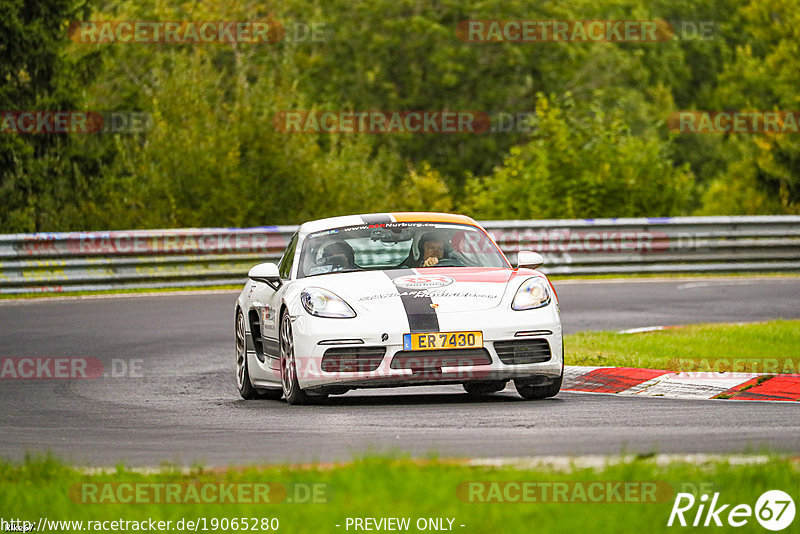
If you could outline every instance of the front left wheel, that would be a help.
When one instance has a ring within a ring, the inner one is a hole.
[[[303,405],[311,403],[311,399],[307,393],[300,388],[297,377],[297,371],[291,321],[289,314],[285,313],[281,319],[280,342],[280,357],[281,379],[283,390],[283,395],[289,405]]]
[[[515,380],[514,385],[519,395],[526,400],[539,400],[556,396],[560,392],[562,385],[564,373],[564,357],[563,340],[562,343],[562,362],[561,373],[558,377],[553,379],[548,383],[542,384],[538,383],[540,379],[526,380]]]
[[[562,375],[557,378],[552,380],[549,384],[541,385],[522,380],[515,380],[514,384],[518,393],[523,399],[530,400],[538,400],[553,397],[557,395],[561,389],[563,377],[563,371]]]

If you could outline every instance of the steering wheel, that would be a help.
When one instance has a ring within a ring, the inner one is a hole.
[[[437,267],[441,266],[445,267],[452,266],[462,266],[463,264],[457,260],[452,258],[444,258],[439,260],[437,264],[433,267]]]

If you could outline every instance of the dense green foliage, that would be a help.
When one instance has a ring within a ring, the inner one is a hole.
[[[168,3],[151,0],[0,0],[0,110],[130,110],[150,113],[153,127],[139,134],[0,134],[0,232],[281,224],[346,213],[388,210],[457,210],[481,219],[643,216],[800,212],[800,137],[796,134],[678,134],[669,131],[666,120],[674,110],[797,110],[800,81],[800,11],[796,0],[580,0],[576,2],[386,0],[313,2],[309,0]],[[284,110],[471,110],[512,114],[537,112],[528,128],[473,134],[287,134],[275,130],[272,118]],[[658,43],[571,42],[519,43],[471,43],[458,39],[458,22],[473,19],[713,21],[713,32],[705,38],[692,38],[676,24],[676,38]],[[255,44],[82,43],[69,40],[67,26],[75,20],[266,20],[281,20],[288,33],[280,42]],[[312,22],[322,28],[317,40],[295,38]]]
[[[597,107],[587,116],[576,114],[574,102],[569,101],[565,107],[555,107],[541,96],[537,102],[537,124],[531,139],[522,145],[511,148],[510,154],[491,176],[468,181],[465,205],[471,210],[491,219],[520,218],[630,217],[646,214],[652,216],[669,215],[680,211],[687,204],[692,177],[686,167],[677,168],[669,161],[667,144],[651,134],[632,135],[620,112],[615,110],[610,117]]]

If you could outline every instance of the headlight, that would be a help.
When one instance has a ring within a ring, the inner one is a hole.
[[[300,299],[303,306],[309,314],[320,317],[335,318],[351,318],[356,316],[355,311],[342,299],[333,293],[329,291],[319,288],[307,288],[301,292]]]
[[[547,282],[539,278],[532,278],[524,282],[517,292],[512,303],[512,309],[517,310],[528,310],[543,307],[549,304],[551,299]]]

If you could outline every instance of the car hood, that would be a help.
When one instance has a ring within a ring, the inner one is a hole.
[[[428,302],[434,306],[437,314],[486,310],[497,307],[501,302],[507,286],[518,275],[517,271],[509,268],[454,268],[441,267],[437,268],[404,269],[331,274],[306,278],[306,286],[317,286],[331,290],[352,305],[364,308],[373,312],[388,312],[403,304],[403,299]]]

